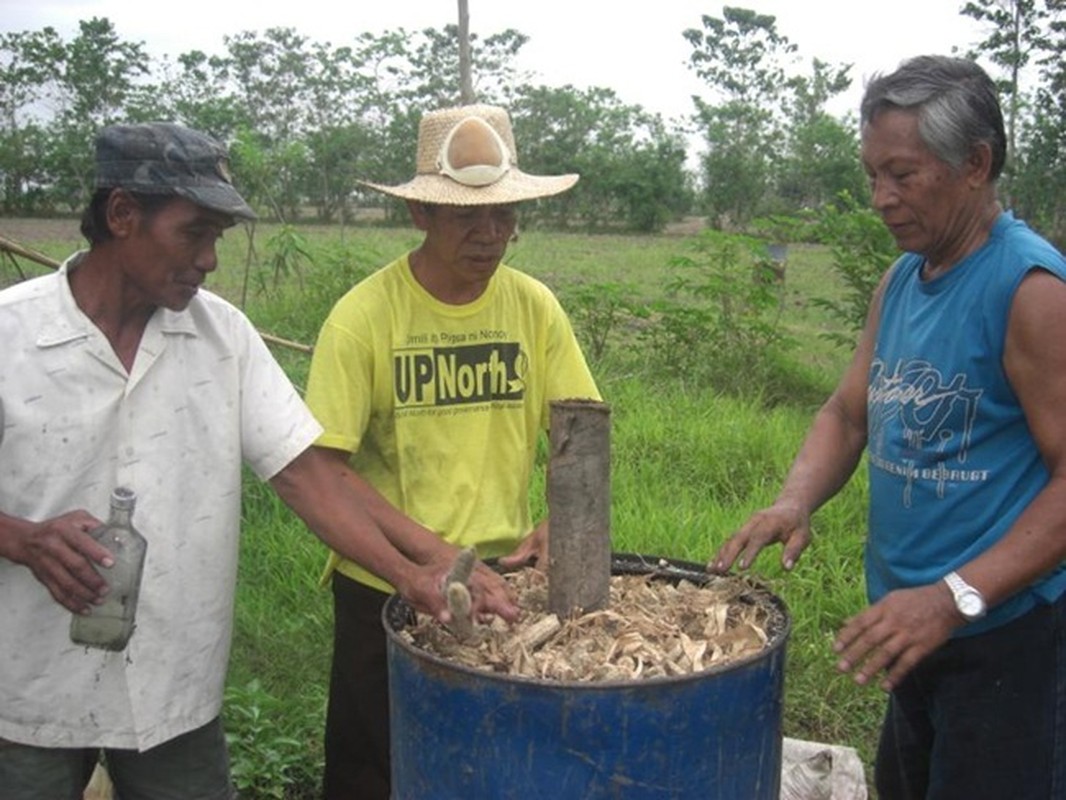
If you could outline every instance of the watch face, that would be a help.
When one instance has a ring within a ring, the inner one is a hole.
[[[979,596],[972,592],[962,592],[958,598],[958,606],[960,611],[964,616],[973,617],[980,615],[983,611],[983,601]]]

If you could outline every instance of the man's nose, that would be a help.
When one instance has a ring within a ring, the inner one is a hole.
[[[206,273],[212,272],[217,268],[218,260],[216,246],[212,244],[201,249],[194,261],[194,267],[199,271]]]
[[[871,180],[871,204],[875,210],[880,210],[889,206],[894,203],[898,196],[891,181],[882,178]]]

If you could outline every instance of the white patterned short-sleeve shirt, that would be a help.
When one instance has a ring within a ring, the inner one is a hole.
[[[0,738],[46,747],[102,746],[144,750],[208,722],[219,713],[230,644],[238,549],[242,463],[263,479],[270,478],[314,442],[321,429],[246,317],[236,307],[202,290],[182,313],[159,308],[148,323],[130,372],[123,367],[104,336],[76,306],[66,277],[81,257],[75,255],[55,274],[25,281],[0,293],[0,400],[4,409],[0,444],[0,513],[39,522],[81,507],[104,519],[113,487],[123,484],[137,493],[134,523],[149,542],[135,631],[126,651],[116,653],[74,645],[69,638],[70,613],[57,603],[26,567],[0,559]]]

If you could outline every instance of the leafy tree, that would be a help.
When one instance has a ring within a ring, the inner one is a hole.
[[[852,118],[836,119],[826,111],[827,102],[851,86],[850,65],[836,67],[816,58],[808,75],[790,75],[785,68],[792,63],[796,47],[776,30],[776,18],[742,8],[724,7],[722,18],[703,16],[703,30],[689,29],[682,34],[693,48],[688,64],[713,92],[712,98],[694,97],[696,121],[708,147],[701,160],[705,210],[717,226],[744,228],[761,215],[791,213],[830,202],[842,191],[857,192],[865,185],[858,159],[857,131]]]
[[[14,131],[23,121],[41,119],[48,99],[47,92],[57,77],[56,65],[63,57],[64,45],[54,28],[47,27],[39,31],[27,31],[0,34],[0,123],[5,131]]]
[[[343,125],[324,127],[310,133],[306,138],[307,171],[306,176],[309,182],[305,187],[305,193],[316,207],[318,219],[325,222],[339,220],[346,223],[351,218],[350,200],[357,180],[363,177],[361,169],[366,154],[372,152],[378,144],[372,130],[365,126],[354,122]]]
[[[703,208],[715,226],[723,229],[740,228],[760,213],[762,203],[771,186],[772,137],[767,134],[768,115],[765,111],[733,101],[714,107],[696,97],[697,119],[704,131],[707,149],[701,158],[701,175],[704,187]]]
[[[47,150],[48,136],[47,130],[37,123],[28,123],[22,126],[0,129],[0,214],[27,216],[50,213],[51,205],[46,186],[39,182],[40,166]]]
[[[408,51],[405,87],[400,96],[426,109],[445,107],[462,104],[460,78],[458,25],[447,25],[442,29],[423,28],[420,37],[414,40],[414,47]],[[503,100],[507,87],[527,81],[529,76],[518,72],[512,65],[520,50],[528,41],[528,37],[512,28],[480,39],[475,33],[470,35],[472,87],[479,102],[499,103]]]
[[[459,27],[359,34],[342,46],[311,41],[288,27],[225,36],[225,53],[209,56],[198,50],[152,63],[141,44],[122,41],[108,19],[90,19],[69,42],[51,29],[0,34],[0,212],[23,213],[80,210],[88,196],[93,136],[103,124],[157,118],[179,120],[232,144],[236,179],[256,207],[289,223],[311,210],[320,220],[348,219],[353,202],[384,203],[391,214],[404,213],[401,205],[359,188],[358,177],[397,183],[411,176],[419,118],[425,111],[460,101]],[[701,207],[720,226],[746,229],[766,215],[788,216],[866,192],[859,169],[854,119],[837,119],[825,111],[827,102],[850,84],[849,69],[814,60],[808,73],[791,74],[795,47],[777,31],[775,17],[726,6],[720,18],[702,16],[702,27],[682,33],[692,49],[688,63],[709,89],[696,99],[693,119],[708,148],[700,160]],[[580,172],[582,179],[572,192],[532,204],[526,221],[650,231],[688,210],[694,196],[681,132],[638,106],[625,105],[610,88],[540,87],[513,66],[528,37],[512,29],[470,41],[476,99],[509,107],[520,144],[522,167],[536,173]],[[1061,242],[1066,226],[1061,187],[1066,183],[1066,82],[1062,15],[1066,0],[969,0],[963,12],[990,25],[981,54],[1005,68],[1013,169],[1003,183],[1015,208]]]
[[[137,95],[138,81],[149,73],[149,58],[141,43],[122,42],[111,22],[103,17],[79,22],[79,33],[66,46],[56,67],[55,96],[60,106],[51,124],[55,134],[50,140],[51,147],[46,156],[51,172],[53,196],[65,203],[72,212],[85,206],[91,193],[92,153],[84,144],[92,141],[100,127],[125,120],[125,104]]]
[[[43,92],[54,76],[52,55],[63,46],[54,29],[46,28],[41,31],[0,34],[0,213],[27,214],[43,210],[39,205],[44,198],[39,178],[39,166],[43,159],[47,137],[40,121]]]
[[[853,116],[837,119],[824,110],[828,101],[848,89],[851,83],[850,66],[835,68],[817,59],[813,59],[811,76],[795,76],[788,81],[789,94],[785,99],[786,118],[785,133],[787,144],[783,156],[778,159],[776,181],[777,191],[787,210],[817,208],[846,192],[856,197],[865,196],[866,182],[859,157],[858,134]]]
[[[229,78],[227,57],[221,56],[209,56],[199,49],[178,55],[175,64],[165,59],[161,67],[162,79],[157,86],[163,109],[161,117],[179,120],[222,141],[228,141],[240,130],[252,128],[254,123],[243,104],[239,102]]]
[[[1062,0],[1046,0],[1047,35],[1040,40],[1040,51],[1036,58],[1039,68],[1041,81],[1034,95],[1031,113],[1022,125],[1019,150],[1016,157],[1013,182],[1015,207],[1022,216],[1030,220],[1056,241],[1061,248],[1066,247],[1066,200],[1062,187],[1066,185],[1066,18],[1066,2]]]
[[[267,142],[285,146],[303,133],[303,121],[308,111],[306,92],[311,58],[307,46],[307,39],[291,28],[269,28],[260,35],[252,30],[224,37],[228,55],[224,65],[225,73],[232,81],[235,95],[253,129]]]
[[[987,25],[988,35],[970,54],[971,58],[986,57],[1005,71],[1006,77],[999,82],[1001,95],[1005,98],[1004,107],[1008,149],[1007,171],[1000,183],[1008,202],[1012,199],[1012,167],[1017,149],[1017,132],[1020,114],[1025,102],[1021,76],[1035,55],[1047,49],[1049,44],[1044,26],[1049,14],[1045,0],[970,0],[962,7],[961,14]]]
[[[139,80],[149,72],[149,60],[141,44],[121,41],[111,22],[103,17],[79,22],[79,33],[67,43],[52,28],[5,36],[3,42],[5,57],[5,87],[0,95],[8,126],[4,150],[15,159],[12,163],[25,165],[28,152],[39,158],[36,175],[16,177],[12,183],[30,183],[37,193],[76,211],[88,201],[93,154],[87,145],[100,127],[123,118],[126,105],[137,93]],[[14,121],[20,112],[47,120],[48,137],[40,136],[40,129],[25,136],[14,136]]]
[[[682,34],[692,48],[688,65],[720,96],[718,103],[695,97],[697,123],[705,136],[707,148],[702,164],[705,209],[719,225],[742,225],[755,216],[772,184],[772,166],[781,137],[781,123],[775,112],[781,105],[782,92],[786,81],[781,59],[794,53],[796,47],[776,31],[776,18],[746,9],[726,6],[722,18],[703,15],[703,29],[688,29]]]
[[[302,204],[301,188],[305,181],[301,157],[305,153],[302,140],[307,131],[306,120],[310,106],[307,95],[312,59],[306,38],[290,28],[269,28],[261,34],[245,31],[224,38],[228,56],[216,63],[223,76],[229,79],[233,97],[241,111],[241,118],[248,122],[241,139],[247,148],[253,142],[261,150],[268,172],[257,181],[259,199],[267,200],[281,221],[299,220]]]
[[[136,92],[137,81],[150,73],[150,61],[142,43],[122,41],[110,20],[102,17],[79,22],[79,32],[60,55],[60,60],[56,67],[56,94],[61,105],[62,116],[86,124],[91,131],[122,118],[127,103]]]
[[[963,13],[987,24],[988,35],[973,55],[987,56],[1007,74],[999,83],[1004,102],[1010,152],[1001,188],[1005,201],[1022,216],[1060,242],[1066,240],[1066,227],[1061,188],[1066,180],[1066,108],[1063,101],[1066,79],[1063,69],[1063,51],[1066,47],[1066,23],[1062,20],[1066,4],[1061,0],[974,0],[965,6]]]
[[[634,143],[614,170],[609,171],[604,178],[604,194],[612,198],[617,207],[619,219],[625,228],[642,233],[660,232],[668,222],[681,216],[690,209],[693,195],[690,179],[685,170],[686,155],[683,142],[679,134],[670,134],[660,129],[656,139],[652,141]]]
[[[679,134],[667,131],[659,115],[649,114],[639,107],[623,104],[612,90],[601,88],[579,90],[570,85],[562,87],[526,86],[518,89],[511,104],[512,121],[520,147],[519,160],[523,170],[543,174],[577,173],[585,177],[569,192],[539,202],[523,213],[523,220],[549,221],[558,226],[576,223],[590,229],[617,227],[641,231],[659,230],[667,221],[687,209],[690,193],[684,170],[685,151]]]
[[[1051,96],[1050,90],[1040,89],[1033,113],[1024,122],[1021,129],[1021,138],[1025,143],[1015,157],[1012,173],[1013,194],[1011,199],[1014,210],[1031,224],[1056,241],[1060,249],[1066,249],[1066,195],[1062,188],[1066,183],[1066,108],[1061,107],[1061,101]]]

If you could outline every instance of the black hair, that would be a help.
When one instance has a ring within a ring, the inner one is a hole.
[[[113,234],[107,222],[107,206],[112,193],[118,189],[114,187],[96,189],[82,215],[80,223],[80,232],[92,246],[112,240]],[[176,194],[153,194],[123,190],[135,201],[144,213],[149,218],[176,199]]]

